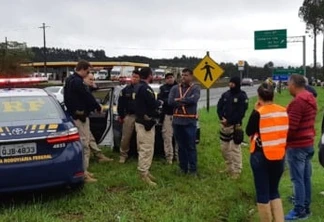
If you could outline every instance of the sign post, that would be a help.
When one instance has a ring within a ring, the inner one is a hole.
[[[209,56],[209,52],[207,51],[206,55],[199,63],[193,71],[194,72],[194,76],[200,81],[202,85],[204,85],[207,90],[206,94],[207,100],[206,104],[207,112],[209,112],[210,98],[210,94],[209,89],[218,78],[223,74],[224,70]]]
[[[210,102],[210,90],[208,87],[206,90],[206,104],[207,112],[209,112]],[[206,54],[206,56],[210,57],[209,56],[209,51],[207,51]]]
[[[243,77],[242,76],[242,74],[244,70],[245,61],[243,60],[239,60],[238,63],[238,69],[240,72],[240,78],[241,82]]]

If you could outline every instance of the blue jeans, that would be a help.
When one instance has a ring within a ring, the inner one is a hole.
[[[311,181],[312,169],[311,160],[314,154],[314,150],[313,145],[309,147],[301,148],[288,148],[287,151],[288,161],[290,172],[291,180],[294,186],[295,202],[294,210],[299,213],[310,207],[311,199]]]
[[[262,151],[257,151],[252,153],[250,157],[250,164],[253,172],[255,188],[256,190],[257,202],[266,204],[270,201],[275,199],[280,198],[278,188],[280,180],[284,170],[284,159],[280,160],[271,161],[267,159]]]
[[[194,174],[197,170],[197,160],[196,141],[195,143],[196,137],[196,125],[191,124],[187,125],[178,125],[174,124],[173,126],[174,132],[174,136],[179,148],[179,165],[181,170],[185,173],[189,172]]]

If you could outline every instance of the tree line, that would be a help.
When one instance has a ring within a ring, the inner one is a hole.
[[[75,50],[56,48],[48,48],[46,52],[46,59],[48,62],[61,61],[77,61],[83,59],[90,61],[127,61],[132,62],[145,63],[149,64],[153,68],[158,68],[162,66],[171,67],[187,67],[193,69],[195,68],[202,58],[195,57],[183,55],[180,57],[176,57],[168,59],[155,59],[143,56],[135,55],[137,56],[129,56],[125,55],[116,57],[107,57],[104,50],[91,50],[93,49],[85,50],[81,49]],[[273,69],[275,64],[271,61],[268,62],[261,67],[255,66],[250,66],[246,60],[244,70],[241,76],[262,80],[272,76]],[[224,69],[223,77],[239,76],[238,66],[236,63],[228,62],[230,63],[220,62],[219,65]],[[43,48],[35,47],[31,47],[31,50],[34,55],[32,59],[33,62],[44,62],[44,57]],[[287,67],[290,69],[294,69],[301,68],[303,67]],[[310,72],[312,67],[307,67],[307,71]],[[278,68],[284,68],[282,67],[275,67]]]
[[[90,61],[126,61],[150,64],[150,67],[155,68],[159,68],[160,66],[173,67],[187,67],[193,69],[199,63],[202,58],[182,55],[181,57],[176,57],[169,59],[154,59],[143,56],[129,56],[107,57],[104,50],[93,50],[91,49],[87,50],[81,49],[75,50],[56,48],[46,48],[46,62],[72,61],[76,61],[83,59]],[[44,48],[36,47],[27,48],[25,44],[14,42],[10,42],[10,44],[6,43],[0,43],[0,75],[20,75],[32,72],[34,70],[19,66],[18,64],[32,62],[44,62]],[[246,60],[244,70],[241,76],[256,79],[263,80],[271,76],[275,66],[271,60],[261,67],[248,65],[250,64]],[[223,68],[224,72],[222,77],[228,77],[239,76],[238,66],[236,63],[228,62],[229,63],[221,62],[218,64]],[[307,67],[307,76],[314,70],[310,67]],[[290,69],[302,68],[300,67],[287,67]],[[275,68],[284,68],[278,66]]]

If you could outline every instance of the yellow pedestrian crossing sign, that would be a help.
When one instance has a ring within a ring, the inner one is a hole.
[[[217,79],[223,74],[224,70],[207,54],[199,63],[193,71],[194,72],[194,76],[207,88],[210,88]]]

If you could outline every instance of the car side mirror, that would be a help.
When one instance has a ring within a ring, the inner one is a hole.
[[[102,104],[102,100],[100,98],[96,98],[96,102],[100,104]]]

